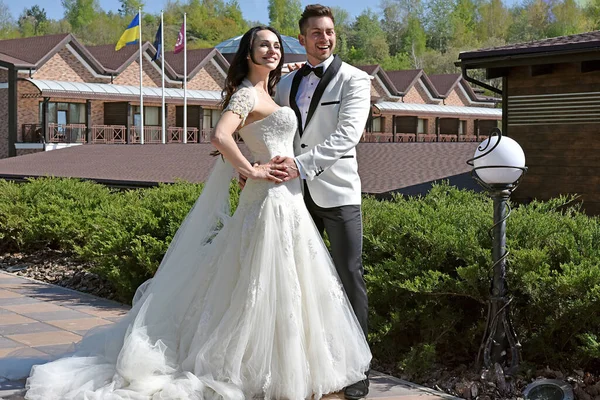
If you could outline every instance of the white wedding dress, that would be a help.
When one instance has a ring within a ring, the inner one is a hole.
[[[282,400],[316,399],[363,379],[372,357],[367,343],[340,283],[330,256],[305,206],[299,179],[278,185],[265,181],[249,180],[241,194],[238,208],[232,217],[225,216],[219,206],[228,204],[228,191],[232,168],[220,158],[203,192],[177,233],[154,278],[138,290],[132,309],[120,322],[87,335],[78,346],[74,355],[33,367],[27,383],[26,400],[68,400],[247,399],[259,397]],[[240,133],[256,161],[266,162],[276,155],[293,156],[293,139],[297,125],[295,113],[289,107],[282,107],[264,119],[242,127]],[[256,94],[252,87],[243,87],[233,97],[228,108],[245,118],[253,106]]]

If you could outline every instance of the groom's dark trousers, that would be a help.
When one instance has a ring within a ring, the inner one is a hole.
[[[362,218],[360,205],[348,205],[329,208],[322,208],[315,204],[305,182],[304,184],[304,197],[306,205],[320,233],[327,232],[330,243],[332,257],[338,274],[361,327],[366,337],[368,328],[368,301],[362,262]]]

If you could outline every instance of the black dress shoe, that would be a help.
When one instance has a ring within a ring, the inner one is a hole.
[[[369,391],[369,380],[365,379],[355,383],[349,386],[344,389],[344,395],[347,400],[358,400],[366,397]]]

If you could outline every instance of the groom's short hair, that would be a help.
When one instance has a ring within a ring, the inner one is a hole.
[[[311,5],[307,5],[304,10],[299,21],[300,34],[305,35],[306,33],[306,25],[309,18],[314,17],[328,17],[335,23],[334,17],[332,12],[330,8],[326,6],[319,4],[313,4]]]

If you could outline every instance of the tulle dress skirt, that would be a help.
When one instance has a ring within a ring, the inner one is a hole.
[[[98,328],[82,340],[74,354],[46,364],[34,366],[28,379],[26,400],[95,400],[222,399],[231,400],[256,398],[300,400],[320,397],[364,378],[371,356],[367,343],[342,287],[329,254],[304,204],[299,181],[295,180],[281,185],[260,181],[249,181],[241,195],[239,205],[233,216],[222,218],[216,225],[206,219],[205,204],[228,199],[201,197],[178,231],[155,277],[139,289],[130,312],[114,325]]]

